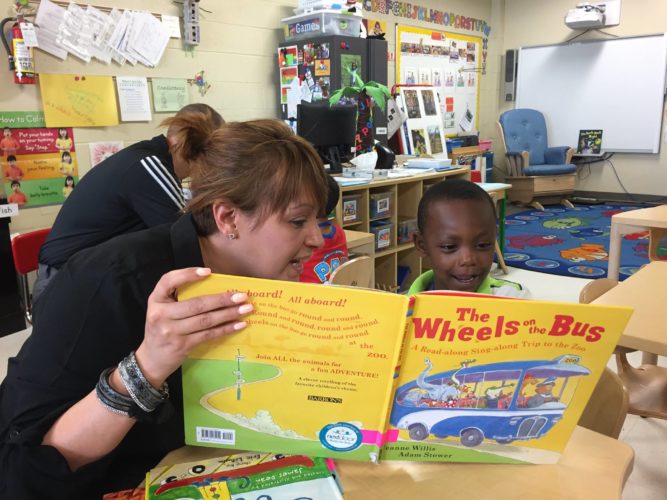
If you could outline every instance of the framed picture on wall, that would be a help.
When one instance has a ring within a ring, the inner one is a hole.
[[[437,88],[429,85],[396,85],[398,94],[397,102],[403,104],[408,118],[400,130],[403,153],[418,155],[430,155],[437,158],[447,158],[441,108]]]

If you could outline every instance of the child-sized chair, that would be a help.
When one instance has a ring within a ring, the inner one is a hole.
[[[619,376],[606,366],[580,418],[578,425],[600,433],[616,439],[620,433],[628,411],[628,394]]]
[[[11,241],[13,259],[19,282],[21,299],[25,317],[28,323],[32,324],[32,308],[31,291],[29,285],[29,273],[36,271],[38,267],[38,255],[41,247],[50,232],[50,228],[46,228],[16,235]]]
[[[331,284],[362,287],[367,288],[372,288],[372,280],[374,260],[368,256],[361,256],[352,259],[342,264],[333,271],[328,282]]]
[[[648,417],[667,419],[667,375],[667,368],[645,363],[638,367],[631,365],[627,358],[627,354],[635,350],[618,345],[614,351],[618,374],[629,396],[628,413]],[[617,280],[602,278],[590,282],[581,289],[579,303],[589,303],[597,298],[618,284]]]

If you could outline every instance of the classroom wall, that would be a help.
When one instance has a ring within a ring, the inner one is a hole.
[[[158,68],[106,65],[95,61],[85,64],[71,56],[65,62],[36,50],[36,67],[38,72],[185,78],[193,78],[198,71],[205,70],[205,78],[213,85],[205,97],[200,97],[195,87],[190,88],[191,102],[204,102],[214,107],[228,120],[244,120],[263,117],[278,117],[278,104],[276,60],[276,46],[282,39],[280,19],[292,15],[298,0],[244,0],[239,2],[202,0],[199,6],[212,12],[201,12],[201,44],[190,54],[183,52],[181,40],[171,40]],[[436,0],[419,0],[418,5],[484,20],[492,26],[487,61],[487,74],[482,77],[480,101],[480,128],[486,137],[492,132],[497,114],[500,42],[502,38],[500,22],[504,13],[494,0],[455,0],[444,2]],[[155,114],[151,123],[126,123],[115,127],[75,128],[74,133],[78,154],[80,176],[89,171],[88,143],[109,140],[122,140],[127,145],[160,133],[159,122],[170,114]],[[14,86],[10,72],[0,70],[0,111],[28,111],[41,109],[38,86]],[[467,31],[394,16],[364,12],[365,16],[387,21],[388,25],[387,37],[392,58],[389,62],[389,86],[395,82],[395,23],[481,36],[479,32]],[[25,209],[11,223],[11,232],[20,232],[51,226],[60,206]],[[92,5],[142,10],[179,16],[181,7],[168,0],[140,0],[130,1],[95,0]],[[12,0],[0,0],[0,12],[5,16],[11,15]]]
[[[563,20],[568,10],[575,7],[577,2],[572,0],[503,0],[504,36],[502,41],[503,47],[500,55],[507,49],[533,45],[552,44],[564,42],[582,31],[573,31],[565,25]],[[667,154],[663,135],[660,154],[615,154],[612,160],[619,178],[629,193],[667,197]],[[667,31],[667,2],[663,0],[621,0],[620,25],[602,29],[606,32],[618,36],[631,36],[658,33]],[[623,189],[616,177],[610,163],[599,163],[581,171],[577,181],[577,190],[606,193],[623,193]],[[500,102],[497,114],[512,107],[511,103]],[[598,33],[590,33],[579,38],[602,38]],[[623,61],[618,64],[623,64],[631,71],[632,61]],[[502,160],[495,160],[498,165],[503,164]],[[663,130],[666,125],[663,121]]]
[[[291,9],[285,1],[263,0],[246,0],[239,2],[201,0],[201,7],[213,12],[201,12],[201,44],[190,53],[183,52],[181,40],[172,39],[158,67],[151,69],[142,65],[121,67],[113,63],[109,66],[96,61],[86,64],[71,56],[64,62],[41,51],[35,51],[37,72],[107,75],[125,75],[155,77],[193,78],[197,72],[204,70],[206,79],[211,83],[211,88],[203,98],[193,85],[190,89],[190,102],[205,102],[217,110],[229,121],[269,117],[277,117],[277,108],[275,48],[282,37],[278,20],[291,14]],[[162,133],[159,123],[171,114],[154,114],[151,123],[123,123],[116,127],[74,128],[74,136],[78,154],[80,175],[84,175],[90,168],[88,142],[121,140],[127,145]],[[20,86],[13,83],[11,74],[3,65],[0,71],[0,111],[23,111],[40,110],[39,86]],[[52,225],[60,206],[25,209],[13,219],[10,228],[12,232],[22,232]],[[129,8],[173,15],[180,15],[182,7],[168,0],[137,0],[131,1],[95,0],[91,5],[124,8]],[[11,15],[12,0],[0,0],[0,12],[3,17]]]

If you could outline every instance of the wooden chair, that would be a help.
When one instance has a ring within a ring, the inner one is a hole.
[[[372,288],[373,267],[374,263],[372,258],[368,256],[361,256],[352,259],[342,264],[334,270],[329,279],[329,283],[338,285],[355,286],[367,288]]]
[[[628,394],[620,377],[609,368],[605,368],[580,418],[578,425],[613,438],[618,438],[627,414],[629,405]]]
[[[580,292],[579,299],[579,303],[588,304],[616,286],[619,281],[609,278],[599,278],[601,279],[592,280],[584,286]]]
[[[644,363],[638,367],[631,366],[627,358],[627,354],[636,350],[623,347],[618,345],[614,351],[618,374],[629,396],[628,413],[648,417],[667,419],[667,368],[661,367],[654,364]],[[616,285],[618,281],[607,278],[602,278],[588,283],[580,292],[580,303],[590,303]]]
[[[19,234],[13,238],[11,242],[13,259],[17,276],[19,281],[22,306],[27,322],[32,325],[32,306],[31,291],[29,285],[29,273],[36,271],[38,267],[38,255],[41,247],[50,232],[50,228],[46,228],[25,233]]]

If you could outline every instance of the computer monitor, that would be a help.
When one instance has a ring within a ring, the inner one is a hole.
[[[307,103],[303,102],[297,106],[297,134],[311,143],[316,149],[325,164],[329,164],[331,172],[337,173],[342,171],[341,163],[349,160],[353,155],[355,145],[357,118],[357,109],[355,105],[342,105],[330,106],[328,102],[314,103]]]

